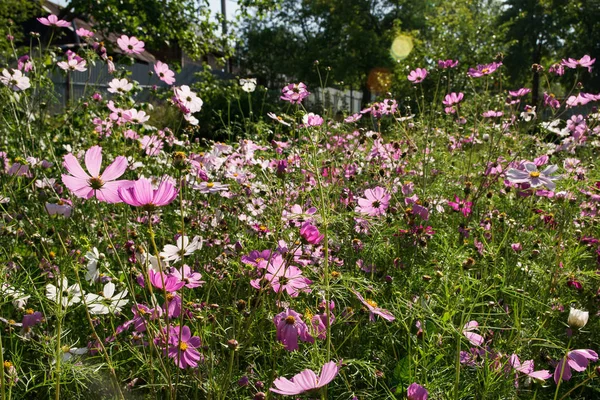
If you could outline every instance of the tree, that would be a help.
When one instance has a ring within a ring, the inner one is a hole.
[[[9,33],[14,37],[17,42],[22,40],[24,35],[20,27],[20,24],[33,17],[40,14],[41,6],[41,1],[19,0],[2,0],[0,3],[0,56],[5,56],[10,53],[11,49],[9,42],[5,40],[5,39]]]
[[[499,18],[499,25],[507,28],[506,36],[509,46],[505,60],[505,64],[512,80],[517,85],[524,85],[531,76],[532,88],[532,105],[537,105],[539,98],[540,86],[539,73],[532,71],[532,64],[542,64],[542,59],[555,57],[556,51],[562,44],[569,28],[564,22],[564,17],[569,14],[563,11],[569,6],[569,0],[507,0],[504,5],[504,11]]]

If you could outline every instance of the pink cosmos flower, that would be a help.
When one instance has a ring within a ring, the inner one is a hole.
[[[513,97],[522,97],[526,95],[531,92],[531,89],[527,88],[521,88],[516,91],[509,91],[509,95]]]
[[[17,91],[22,91],[29,88],[31,86],[30,79],[23,74],[21,70],[7,69],[2,69],[2,75],[0,75],[0,80],[4,85],[9,86],[12,90]]]
[[[515,370],[524,374],[534,379],[544,380],[548,379],[553,376],[548,370],[544,370],[534,371],[534,360],[526,360],[522,364],[516,354],[512,354],[509,359],[509,363]]]
[[[548,166],[542,171],[538,171],[538,168],[536,164],[528,161],[523,164],[524,170],[512,168],[508,170],[506,175],[508,180],[512,183],[526,183],[535,188],[543,185],[550,190],[553,190],[557,187],[554,181],[560,179],[560,176],[551,175],[558,170],[558,166],[554,165]]]
[[[410,400],[427,400],[428,398],[428,392],[425,388],[420,385],[416,383],[413,383],[408,387],[407,392],[407,399]]]
[[[388,321],[394,321],[395,317],[391,313],[391,312],[383,308],[379,308],[375,302],[371,300],[365,300],[362,295],[353,289],[351,290],[357,297],[365,307],[369,310],[370,314],[370,321],[375,321],[375,315],[378,315]]]
[[[558,363],[554,373],[554,380],[557,385],[562,376],[562,381],[567,381],[571,379],[572,375],[571,368],[578,372],[584,371],[588,366],[590,360],[594,362],[598,360],[598,355],[595,351],[588,349],[580,349],[568,352],[566,356]]]
[[[428,74],[427,70],[423,68],[417,68],[417,69],[410,72],[408,76],[408,80],[416,84],[421,82],[425,79]]]
[[[164,143],[158,136],[154,135],[150,136],[146,135],[140,140],[141,145],[145,152],[149,156],[158,156],[163,148],[164,147]]]
[[[134,36],[130,37],[123,35],[118,39],[117,38],[117,43],[122,51],[126,54],[138,54],[144,52],[145,43],[139,40]]]
[[[388,208],[391,196],[383,187],[376,187],[373,189],[369,189],[365,190],[365,198],[360,198],[357,200],[358,204],[355,211],[371,216],[376,216],[385,214],[387,208]]]
[[[168,292],[172,293],[177,291],[182,288],[186,283],[182,281],[176,276],[171,274],[166,274],[162,272],[158,272],[150,268],[148,272],[151,284],[155,287],[159,289],[163,289]]]
[[[119,188],[118,193],[121,200],[127,204],[137,207],[142,207],[148,210],[152,210],[156,207],[166,206],[172,202],[178,195],[178,191],[170,181],[169,179],[162,180],[157,189],[153,189],[151,181],[143,177],[135,181],[129,188]]]
[[[573,107],[581,105],[584,105],[590,102],[592,99],[584,93],[580,93],[576,96],[572,95],[567,99],[566,104],[569,107]]]
[[[502,111],[489,110],[481,114],[485,118],[495,118],[500,117],[504,115]]]
[[[472,203],[462,199],[455,195],[455,202],[449,201],[446,203],[451,207],[453,211],[460,212],[466,217],[467,217],[471,214],[472,208],[471,210]]]
[[[448,114],[452,113],[453,115],[456,111],[456,110],[454,106],[459,104],[463,99],[464,98],[464,94],[462,92],[458,93],[458,94],[454,92],[451,93],[446,95],[444,100],[441,102],[446,106],[445,111]]]
[[[57,66],[66,71],[78,71],[83,72],[87,70],[86,64],[86,60],[82,59],[78,57],[71,58],[66,61],[62,61],[57,63]]]
[[[194,288],[202,286],[202,284],[206,282],[201,280],[202,276],[199,272],[193,271],[191,269],[187,264],[184,264],[180,270],[176,269],[173,270],[172,275],[181,281],[185,283],[185,287],[190,288]]]
[[[549,69],[548,70],[549,73],[554,74],[558,76],[560,76],[564,75],[565,69],[564,70],[564,65],[556,63],[552,65],[551,65]]]
[[[79,28],[76,30],[76,34],[81,37],[86,38],[92,38],[94,35],[94,33],[84,28]]]
[[[477,68],[469,68],[468,73],[469,77],[482,77],[482,76],[491,74],[497,70],[501,65],[502,67],[502,62],[491,62],[493,63],[483,65],[481,64],[478,65]]]
[[[177,327],[170,327],[168,356],[174,359],[175,363],[179,368],[184,369],[188,367],[197,367],[198,363],[202,358],[202,356],[197,350],[201,345],[201,339],[197,336],[192,336],[189,326],[184,326],[183,328]],[[181,330],[181,339],[180,336],[180,328]]]
[[[192,114],[201,110],[203,103],[203,101],[199,98],[195,92],[191,91],[190,87],[186,85],[181,85],[183,86],[174,88],[174,93],[175,95],[174,100],[180,108],[185,114]]]
[[[277,330],[277,340],[281,342],[286,350],[291,352],[298,349],[298,339],[299,339],[305,342],[314,343],[314,338],[310,335],[307,324],[302,319],[302,315],[291,309],[286,309],[286,310],[276,315],[273,320]]]
[[[48,18],[42,17],[36,19],[42,24],[48,26],[58,27],[65,28],[63,27],[68,27],[72,24],[70,22],[63,20],[59,20],[57,16],[52,14],[47,17]]]
[[[462,333],[469,341],[469,342],[475,346],[481,346],[484,342],[484,337],[479,334],[473,332],[478,329],[478,321],[470,321],[464,325]]]
[[[454,68],[458,65],[459,61],[457,60],[455,61],[450,59],[448,60],[438,60],[438,68],[443,69]]]
[[[160,80],[168,84],[168,85],[172,85],[175,81],[175,74],[174,72],[170,70],[168,64],[161,62],[162,61],[157,61],[157,62],[154,66],[154,70]]]
[[[293,104],[300,104],[304,98],[310,95],[305,84],[301,82],[297,84],[289,84],[282,89],[282,93],[283,95],[279,98],[285,101],[288,101]]]
[[[592,68],[592,65],[595,63],[596,59],[592,59],[589,55],[584,55],[581,59],[577,60],[572,58],[567,59],[566,61],[564,58],[560,64],[569,68],[575,69],[579,66],[588,68],[588,72],[591,72]]]
[[[314,127],[322,125],[324,121],[322,117],[316,114],[312,113],[308,113],[303,116],[303,122],[305,126],[312,126]]]
[[[62,174],[62,181],[69,190],[78,197],[88,199],[94,196],[100,201],[111,203],[117,203],[121,201],[118,194],[118,189],[130,187],[133,183],[127,180],[115,180],[125,173],[128,165],[127,160],[124,156],[119,156],[106,168],[102,174],[100,172],[102,161],[102,148],[99,146],[93,146],[85,152],[85,165],[90,174],[84,171],[76,157],[70,153],[65,156],[63,165],[71,175]]]
[[[324,235],[319,232],[318,228],[313,225],[307,221],[302,226],[300,229],[300,235],[307,243],[315,245],[319,244],[323,239]]]
[[[549,94],[546,92],[544,92],[544,105],[556,109],[560,108],[560,103],[556,98],[554,94]]]
[[[276,388],[271,388],[270,390],[275,393],[292,396],[318,389],[325,386],[333,380],[339,374],[339,365],[332,361],[331,361],[323,365],[320,375],[318,377],[312,370],[307,369],[294,376],[291,380],[284,378],[278,378],[272,383]]]
[[[313,282],[303,276],[302,275],[302,271],[297,267],[290,265],[286,265],[284,258],[278,254],[272,258],[267,268],[265,278],[270,284],[275,292],[278,293],[285,290],[291,297],[297,297],[300,292],[310,292],[311,290],[308,286]]]

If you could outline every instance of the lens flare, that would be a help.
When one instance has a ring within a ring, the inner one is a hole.
[[[400,61],[404,59],[409,55],[413,48],[413,42],[411,37],[404,35],[398,35],[394,40],[390,49],[390,54],[393,59],[397,61]]]

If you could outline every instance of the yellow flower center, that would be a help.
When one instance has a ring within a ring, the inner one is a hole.
[[[293,316],[289,316],[285,318],[286,325],[287,324],[291,325],[295,324],[296,320],[297,319]]]
[[[534,172],[530,172],[530,174],[529,174],[531,178],[538,178],[540,176],[540,172],[536,171],[532,171]]]
[[[214,187],[214,183],[213,182],[209,182],[208,184],[207,182],[207,188],[210,188]]]
[[[92,188],[93,189],[97,190],[101,188],[104,184],[104,183],[100,177],[93,177],[88,180],[88,183]]]
[[[13,366],[12,362],[11,362],[7,360],[3,363],[4,368],[6,368],[7,369],[12,367]]]
[[[368,299],[367,298],[366,303],[375,308],[378,307],[377,303],[372,300]]]
[[[34,310],[30,308],[26,310],[25,313],[29,315],[33,314],[34,312]]]
[[[180,342],[179,349],[182,351],[186,351],[188,347],[187,343],[183,342],[181,344]]]

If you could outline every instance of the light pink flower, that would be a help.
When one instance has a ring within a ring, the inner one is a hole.
[[[351,289],[351,290],[357,297],[365,307],[369,310],[370,314],[370,320],[375,322],[375,314],[380,316],[388,321],[394,321],[395,317],[391,313],[391,312],[385,309],[378,307],[374,301],[370,300],[365,300],[362,295],[355,290]]]
[[[127,54],[138,54],[144,51],[145,42],[138,40],[135,36],[129,37],[125,35],[122,35],[118,40],[117,38],[117,43],[122,51]]]
[[[123,94],[128,92],[133,89],[133,84],[128,80],[124,78],[120,79],[114,78],[109,84],[108,92],[113,93],[118,93]]]
[[[474,321],[470,321],[464,325],[462,333],[469,341],[469,342],[475,346],[481,346],[484,341],[484,337],[477,333],[473,332],[478,329],[478,322]]]
[[[553,376],[548,370],[544,370],[534,371],[534,360],[526,360],[522,364],[516,354],[512,354],[509,359],[509,363],[515,370],[535,379],[544,380],[548,379]]]
[[[578,67],[579,66],[588,68],[588,72],[591,72],[592,68],[592,65],[595,63],[596,59],[592,59],[589,55],[584,55],[581,59],[577,60],[572,58],[566,59],[568,60],[563,59],[561,63],[561,65],[574,69]]]
[[[423,68],[417,68],[417,69],[410,72],[408,76],[408,80],[416,84],[416,83],[420,83],[425,79],[428,74],[427,70]]]
[[[320,375],[318,377],[312,370],[307,369],[294,376],[291,380],[283,377],[276,379],[272,384],[277,388],[270,388],[272,392],[284,395],[296,395],[324,387],[334,379],[339,374],[339,365],[332,361],[331,361],[322,366]]]
[[[72,24],[70,22],[63,20],[59,20],[57,16],[52,14],[47,17],[48,18],[42,17],[36,19],[42,24],[48,26],[60,27],[65,28],[63,27],[68,27]]]
[[[380,187],[376,187],[373,189],[369,189],[365,190],[365,198],[358,198],[358,205],[355,211],[371,216],[376,216],[385,214],[386,210],[388,207],[391,196],[384,188]]]
[[[79,28],[76,30],[76,34],[81,37],[88,38],[92,38],[94,35],[94,33],[84,28]]]
[[[88,199],[95,195],[99,201],[111,203],[117,203],[121,201],[118,194],[119,187],[130,187],[132,182],[125,180],[115,180],[119,177],[126,171],[128,163],[124,156],[119,156],[106,168],[102,174],[100,172],[102,161],[102,148],[99,146],[94,146],[86,151],[85,158],[85,165],[90,174],[84,171],[76,157],[70,153],[65,156],[63,165],[71,175],[62,174],[62,181],[69,190],[78,197]]]
[[[168,64],[161,62],[162,61],[157,61],[157,62],[154,66],[154,70],[160,80],[168,84],[168,85],[172,85],[175,81],[175,74],[174,72],[170,70]]]
[[[79,58],[72,58],[67,61],[62,61],[57,63],[57,66],[66,71],[78,71],[83,72],[87,70],[86,64],[86,60]]]
[[[146,209],[152,209],[170,204],[178,195],[178,191],[168,179],[164,179],[159,185],[157,189],[154,189],[151,183],[148,179],[142,177],[136,181],[129,188],[121,188],[118,190],[118,194],[121,200],[127,204],[137,207],[142,207]]]
[[[275,292],[277,293],[285,291],[292,297],[298,297],[300,292],[311,292],[309,285],[313,282],[303,276],[300,269],[291,265],[287,265],[283,257],[279,254],[271,258],[264,278],[269,282]]]

